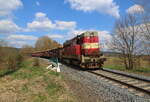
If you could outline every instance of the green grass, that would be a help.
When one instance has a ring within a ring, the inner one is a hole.
[[[116,70],[121,70],[122,71],[126,69],[122,66],[120,65],[105,65],[104,68],[108,68]]]
[[[122,61],[119,57],[113,57],[109,56],[111,57],[107,57],[107,60],[104,64],[104,68],[107,68],[117,70],[129,72],[133,73],[150,74],[150,66],[147,60],[145,60],[141,59],[140,64],[141,62],[141,66],[136,66],[140,68],[132,69],[129,70],[125,69],[125,68]]]
[[[48,84],[46,88],[47,92],[48,92],[49,96],[55,95],[60,89],[61,91],[61,86],[60,86],[55,83],[52,83],[52,82]]]
[[[33,60],[27,60],[22,63],[20,68],[14,72],[10,74],[9,75],[9,79],[5,82],[9,85],[8,86],[16,87],[14,89],[17,91],[13,91],[13,93],[14,95],[18,95],[17,98],[18,96],[17,102],[54,102],[73,102],[72,96],[70,96],[70,91],[69,93],[66,89],[65,90],[66,86],[64,86],[64,81],[63,81],[61,76],[59,73],[49,70],[48,71],[45,67],[39,66],[33,66]],[[5,88],[6,93],[9,89]],[[6,101],[8,97],[9,99],[9,94],[8,96],[7,94]],[[59,98],[61,95],[62,99],[60,100]],[[11,81],[14,80],[16,81]],[[64,98],[63,96],[64,94]]]
[[[29,91],[27,84],[25,84],[24,86],[23,84],[22,91],[23,92],[25,93]]]
[[[10,73],[14,70],[8,69],[1,69],[0,72],[0,76],[7,75],[5,74]]]
[[[106,66],[105,64],[104,68],[107,68],[117,70],[123,71],[136,72],[149,73],[150,73],[150,68],[138,68],[130,70],[125,69],[123,66],[115,65],[108,65]]]
[[[61,75],[57,72],[53,71],[49,71],[50,76],[51,75],[58,76]]]
[[[31,62],[27,61],[25,61],[24,63],[23,61],[21,68],[17,71],[12,74],[12,75],[14,78],[15,79],[29,79],[39,76],[43,75],[44,71],[45,72],[43,68],[39,67],[31,66]]]
[[[134,72],[139,72],[150,73],[150,68],[138,68],[136,69],[130,70]]]
[[[47,99],[48,98],[44,95],[40,93],[38,93],[38,94],[34,100],[32,101],[35,102],[45,102]]]

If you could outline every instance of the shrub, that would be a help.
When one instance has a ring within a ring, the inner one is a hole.
[[[33,66],[38,66],[36,67],[40,66],[39,59],[38,58],[34,58],[33,61]]]
[[[7,68],[10,69],[14,70],[18,68],[20,65],[22,61],[22,57],[20,53],[16,52],[12,52],[14,53],[9,53],[7,59],[6,57],[7,64]]]

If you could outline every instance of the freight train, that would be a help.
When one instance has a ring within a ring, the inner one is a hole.
[[[71,64],[76,65],[82,67],[80,68],[89,69],[102,68],[102,66],[106,58],[104,58],[100,50],[99,40],[98,33],[96,32],[90,31],[88,31],[83,33],[79,35],[78,35],[72,39],[65,42],[64,41],[63,47],[50,50],[40,52],[32,53],[32,56],[35,57],[39,57],[50,58],[54,57],[59,59],[59,61],[69,64]]]

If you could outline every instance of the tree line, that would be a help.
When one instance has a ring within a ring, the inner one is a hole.
[[[26,59],[31,56],[31,53],[38,51],[48,50],[51,49],[56,48],[61,46],[62,45],[57,42],[53,40],[47,36],[42,36],[44,37],[40,37],[36,42],[34,47],[29,45],[23,45],[22,48],[16,48],[9,46],[9,44],[5,41],[0,39],[0,76],[5,75],[7,73],[12,72],[16,70],[21,67],[22,62]],[[36,60],[34,61],[37,66],[38,62],[38,61]]]

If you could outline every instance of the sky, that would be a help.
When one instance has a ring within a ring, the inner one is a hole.
[[[132,13],[139,12],[143,10],[141,6],[136,4],[131,0],[6,0],[0,0],[0,40],[4,40],[8,42],[8,44],[14,47],[20,48],[24,45],[29,45],[34,46],[35,43],[38,38],[44,36],[48,36],[53,39],[62,44],[67,40],[72,38],[77,35],[81,34],[81,32],[88,31],[97,31],[99,34],[100,42],[103,47],[107,49],[106,43],[111,40],[111,33],[113,29],[115,21],[124,15],[128,13]]]

